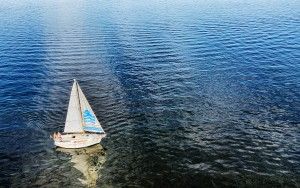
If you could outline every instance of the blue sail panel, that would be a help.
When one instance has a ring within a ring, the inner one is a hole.
[[[97,127],[83,126],[84,131],[91,132],[104,133],[103,129],[101,127]]]
[[[83,112],[83,120],[84,124],[83,129],[84,131],[91,132],[104,133],[104,131],[97,121],[95,116],[90,110],[86,109]]]

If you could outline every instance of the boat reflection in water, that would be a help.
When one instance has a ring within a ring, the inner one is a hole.
[[[57,148],[56,151],[71,155],[71,162],[74,163],[74,167],[78,170],[83,173],[84,177],[84,179],[78,178],[79,181],[83,184],[89,187],[95,187],[96,185],[97,180],[100,176],[100,171],[104,162],[105,162],[105,154],[104,150],[100,144],[98,144],[93,146],[85,148],[77,149],[73,149]]]

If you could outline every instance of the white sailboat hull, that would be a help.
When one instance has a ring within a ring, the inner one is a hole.
[[[87,100],[80,87],[76,80],[74,78],[74,82],[71,91],[69,103],[65,125],[64,130],[64,134],[60,134],[56,133],[53,136],[54,140],[54,144],[59,147],[66,148],[81,148],[91,146],[99,143],[106,135],[101,125]]]
[[[65,134],[61,135],[61,138],[55,140],[54,143],[56,146],[64,148],[81,148],[91,146],[97,144],[99,144],[102,139],[103,138],[107,135],[106,134],[102,134],[84,133],[83,134],[77,133],[74,133],[70,134]]]

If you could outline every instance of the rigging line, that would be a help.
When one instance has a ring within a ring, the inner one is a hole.
[[[75,80],[77,92],[77,95],[79,103],[79,108],[81,116],[81,120],[82,128],[84,126],[83,123],[83,117],[82,112],[80,99],[79,94],[79,88],[78,90],[79,86],[79,85],[77,81]],[[84,130],[83,131],[84,133]]]

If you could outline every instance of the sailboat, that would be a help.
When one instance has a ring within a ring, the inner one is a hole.
[[[64,131],[61,135],[60,133],[54,135],[54,144],[59,147],[66,148],[81,148],[91,146],[99,143],[106,135],[100,123],[94,113],[91,107],[81,89],[77,81],[74,78],[74,82],[72,88],[69,102],[67,115],[65,123]]]

